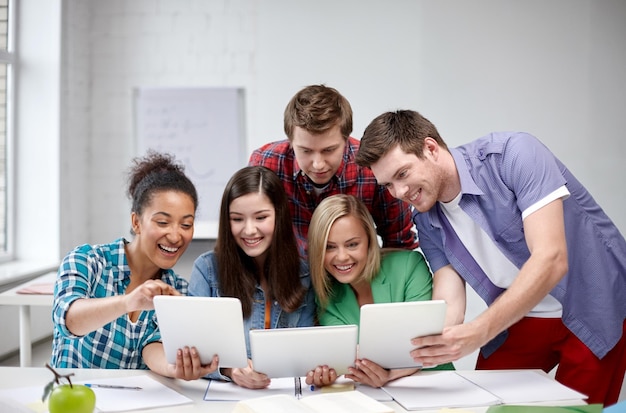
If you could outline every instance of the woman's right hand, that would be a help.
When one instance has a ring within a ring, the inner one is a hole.
[[[182,295],[175,288],[166,283],[161,280],[147,280],[133,289],[124,296],[126,300],[126,312],[146,310],[150,310],[154,309],[153,298],[158,295]]]
[[[326,365],[321,366],[317,366],[314,370],[309,371],[306,376],[305,381],[307,385],[313,385],[317,387],[321,387],[326,386],[332,384],[336,381],[337,377],[336,371],[332,368],[330,368]]]
[[[248,366],[245,368],[240,368],[224,369],[223,374],[231,378],[231,380],[241,387],[252,389],[260,389],[268,387],[271,381],[269,377],[263,373],[257,372],[253,369],[252,361],[248,358]]]

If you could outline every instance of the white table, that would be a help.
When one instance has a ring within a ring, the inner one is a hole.
[[[32,362],[31,319],[31,306],[47,306],[52,307],[53,299],[53,295],[27,294],[18,294],[17,291],[22,288],[29,285],[41,283],[54,282],[57,273],[55,271],[40,276],[6,291],[0,294],[0,305],[11,305],[19,307],[19,337],[20,359],[20,366],[25,367],[30,367]]]
[[[77,382],[103,378],[125,377],[137,375],[148,375],[171,388],[193,400],[192,404],[143,410],[134,410],[138,413],[144,412],[148,413],[178,412],[187,413],[196,412],[231,413],[236,403],[219,401],[210,402],[203,399],[208,381],[202,379],[193,381],[187,381],[165,378],[145,370],[112,370],[90,369],[58,369],[57,371],[62,374],[73,372],[72,380]],[[52,373],[44,367],[31,368],[11,367],[0,367],[0,389],[9,389],[25,387],[41,386],[42,389],[53,377]],[[395,412],[407,412],[395,402],[382,402],[392,407]],[[480,407],[476,408],[464,408],[463,411],[482,413],[486,411],[488,407]],[[572,400],[559,403],[561,405],[568,405],[585,404],[580,400]],[[438,413],[440,409],[434,410],[421,410],[420,413]]]

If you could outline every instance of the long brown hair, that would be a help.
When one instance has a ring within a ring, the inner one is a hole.
[[[230,227],[230,204],[237,198],[252,193],[261,193],[267,196],[275,209],[275,224],[272,242],[269,247],[264,270],[268,287],[266,293],[270,299],[276,300],[285,311],[292,312],[300,307],[306,292],[300,281],[300,260],[288,205],[288,201],[281,181],[270,169],[260,166],[249,166],[241,169],[233,175],[227,184],[222,197],[219,220],[218,236],[214,250],[217,258],[219,287],[222,295],[240,299],[244,317],[250,317],[252,310],[253,298],[256,286],[260,282],[257,268],[254,259],[245,254],[237,244]]]

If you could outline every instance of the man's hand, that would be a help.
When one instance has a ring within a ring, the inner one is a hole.
[[[472,322],[468,323],[445,327],[441,335],[436,335],[414,338],[411,342],[416,348],[409,353],[416,363],[420,363],[427,368],[455,361],[475,351],[485,344],[489,340],[484,334],[485,331]]]

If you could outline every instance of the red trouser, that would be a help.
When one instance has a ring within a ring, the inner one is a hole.
[[[573,389],[589,396],[587,400],[588,404],[599,403],[608,406],[617,403],[626,369],[626,321],[624,322],[622,337],[612,350],[599,360],[562,322],[560,318],[539,318],[525,317],[508,329],[509,336],[502,346],[486,359],[480,353],[476,365],[476,369],[541,369],[547,373],[558,365],[555,380]]]

